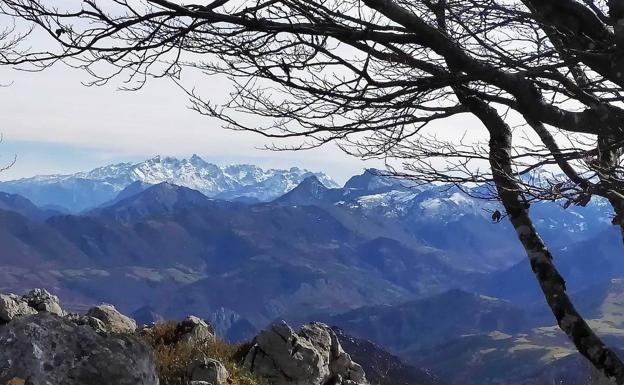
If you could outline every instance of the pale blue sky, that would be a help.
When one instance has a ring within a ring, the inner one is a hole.
[[[250,133],[232,132],[220,128],[220,123],[189,110],[187,97],[167,80],[153,80],[144,90],[133,92],[117,91],[115,85],[100,87],[85,87],[80,83],[88,77],[83,72],[58,66],[40,73],[19,72],[6,67],[0,67],[0,80],[13,82],[10,87],[0,88],[0,102],[3,111],[0,117],[0,131],[4,137],[4,143],[0,144],[0,165],[5,164],[17,156],[17,163],[10,169],[0,174],[0,181],[41,174],[66,173],[86,170],[112,162],[139,161],[156,155],[189,156],[195,153],[210,161],[218,163],[253,163],[263,167],[287,168],[297,166],[327,173],[340,182],[367,167],[380,166],[379,162],[365,162],[345,155],[333,145],[312,151],[278,153],[257,149],[267,143],[265,138]],[[200,85],[203,93],[217,99],[222,98],[226,85],[211,79],[198,78],[192,80]]]
[[[368,167],[384,167],[381,161],[364,161],[344,154],[333,144],[312,151],[290,152],[273,152],[257,149],[268,144],[266,139],[256,134],[227,131],[221,128],[219,121],[202,116],[188,109],[188,97],[168,79],[152,79],[143,90],[132,92],[117,91],[122,79],[115,83],[100,87],[85,87],[81,83],[91,79],[85,72],[58,64],[45,72],[31,73],[0,66],[0,84],[12,83],[11,87],[0,87],[0,132],[4,137],[4,143],[0,144],[0,167],[17,156],[17,164],[0,174],[0,181],[42,174],[76,172],[115,162],[143,160],[158,155],[183,157],[198,154],[208,161],[221,164],[232,163],[253,163],[265,168],[288,168],[295,166],[325,172],[340,183]],[[227,99],[229,84],[226,79],[210,77],[184,71],[181,81],[187,88],[195,88],[203,98],[219,104]],[[479,139],[485,138],[483,130],[475,119],[464,115],[440,123],[434,130],[442,140],[445,136],[456,138],[459,130],[467,132],[465,138]],[[35,33],[28,42],[29,46],[44,50],[50,48],[48,35]],[[74,0],[58,0],[58,5],[78,6]],[[256,123],[252,117],[244,117],[243,124]]]

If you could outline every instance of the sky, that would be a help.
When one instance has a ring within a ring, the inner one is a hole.
[[[121,81],[103,86],[88,87],[82,84],[93,80],[86,72],[68,67],[60,63],[42,72],[26,72],[0,66],[0,84],[11,84],[7,87],[0,87],[0,133],[4,137],[0,147],[0,168],[16,159],[15,165],[0,173],[0,181],[45,174],[62,174],[88,170],[111,163],[126,162],[139,162],[157,155],[187,157],[196,154],[207,160],[218,164],[249,163],[265,168],[288,168],[296,166],[326,173],[340,183],[370,167],[384,168],[382,161],[365,161],[345,154],[332,143],[313,150],[290,152],[272,152],[261,148],[271,144],[266,138],[254,133],[229,131],[221,128],[221,122],[190,110],[188,96],[168,79],[151,79],[143,89],[136,91],[120,91]],[[211,77],[185,71],[181,80],[188,88],[196,88],[203,99],[218,103],[226,100],[229,88],[227,79]],[[441,123],[444,127],[436,135],[446,133],[457,138],[457,130],[472,130],[468,136],[478,140],[484,133],[477,121],[464,115]],[[48,35],[33,34],[28,42],[39,49],[48,49]],[[72,0],[58,0],[59,5],[76,5]]]
[[[3,107],[0,119],[0,132],[4,136],[0,147],[0,167],[11,162],[16,156],[16,163],[9,169],[0,173],[0,181],[43,174],[68,173],[87,170],[106,164],[127,161],[137,162],[158,155],[185,157],[195,154],[218,164],[250,163],[269,168],[287,168],[297,166],[325,172],[340,182],[368,167],[381,167],[381,162],[365,161],[344,154],[333,144],[319,149],[295,152],[272,152],[260,148],[270,143],[258,134],[225,130],[218,120],[200,115],[188,108],[188,98],[168,79],[152,79],[142,91],[120,91],[117,84],[95,87],[83,86],[90,78],[82,71],[59,65],[42,72],[17,71],[8,67],[0,67],[0,84],[12,83],[7,87],[0,87],[0,103]],[[202,94],[216,100],[223,98],[228,85],[221,81],[197,77],[189,80],[201,83]]]

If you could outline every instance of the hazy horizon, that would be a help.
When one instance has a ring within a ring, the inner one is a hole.
[[[265,138],[255,133],[230,131],[222,128],[219,121],[201,115],[188,109],[188,99],[171,81],[153,78],[141,91],[118,91],[115,85],[88,87],[81,84],[90,78],[82,72],[60,65],[43,72],[25,72],[5,67],[0,67],[0,78],[7,87],[0,87],[0,103],[9,107],[4,114],[0,131],[4,139],[0,146],[0,168],[11,162],[16,155],[18,161],[10,168],[0,173],[0,180],[10,180],[45,174],[71,174],[112,163],[141,161],[157,155],[183,157],[198,154],[207,161],[219,164],[248,163],[264,168],[289,168],[293,166],[326,173],[340,183],[368,167],[384,167],[381,161],[364,161],[345,154],[332,143],[315,150],[278,152],[261,149],[271,143]],[[226,86],[209,81],[203,89],[206,93],[215,92],[216,98],[223,95]],[[190,81],[201,81],[200,76]]]
[[[280,166],[263,166],[259,163],[270,163],[264,159],[256,158],[261,162],[247,161],[231,161],[221,158],[214,158],[206,155],[193,153],[193,154],[172,155],[170,154],[154,154],[150,156],[143,157],[139,156],[133,156],[125,159],[121,158],[117,159],[113,158],[109,160],[102,159],[102,163],[93,165],[86,168],[78,169],[59,167],[68,171],[59,172],[37,173],[30,175],[24,175],[11,178],[6,177],[18,164],[18,160],[6,170],[0,171],[0,181],[9,181],[21,179],[25,179],[37,176],[66,175],[70,175],[82,172],[88,172],[97,168],[126,163],[135,164],[144,162],[157,157],[165,158],[170,157],[175,158],[179,160],[188,159],[193,156],[198,156],[205,161],[218,166],[239,165],[243,165],[248,164],[257,166],[265,170],[274,169],[287,170],[294,167],[312,172],[320,172],[325,174],[341,185],[345,183],[350,177],[362,173],[367,167],[363,167],[360,169],[355,169],[352,174],[345,174],[346,176],[335,177],[331,172],[323,169],[317,169],[301,166],[296,164]],[[0,158],[4,164],[14,161],[4,154]],[[41,145],[36,143],[28,143],[23,146],[28,146],[37,147]]]

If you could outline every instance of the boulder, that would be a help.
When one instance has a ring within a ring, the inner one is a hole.
[[[252,372],[267,379],[274,385],[369,385],[361,366],[351,360],[350,356],[343,350],[334,332],[326,325],[319,323],[314,323],[306,325],[296,334],[285,322],[274,325],[263,331],[254,339],[251,346],[244,359],[244,365]]]
[[[66,313],[61,308],[59,299],[57,296],[53,295],[44,289],[33,289],[27,294],[21,298],[32,308],[39,312],[43,311],[62,316]]]
[[[0,329],[0,385],[16,379],[25,379],[25,383],[33,385],[157,385],[158,381],[151,349],[138,338],[131,335],[116,334],[100,335],[89,327],[77,325],[68,319],[46,312],[17,318]]]
[[[13,294],[0,294],[0,324],[6,323],[11,321],[18,317],[35,314],[37,311],[29,306],[28,307],[28,303],[18,296]]]
[[[214,340],[215,337],[213,328],[203,320],[194,316],[190,316],[176,325],[176,336],[179,336],[179,342],[185,342],[193,344]]]
[[[65,314],[65,318],[69,320],[77,325],[82,325],[87,326],[91,328],[96,332],[102,334],[109,332],[107,326],[100,319],[84,315],[81,315],[73,313]]]
[[[86,316],[95,318],[101,321],[104,325],[107,332],[114,333],[134,333],[137,327],[136,321],[118,312],[114,306],[106,304],[104,304],[92,308],[87,311]]]
[[[205,382],[214,385],[222,385],[226,383],[229,377],[229,373],[222,363],[216,360],[206,357],[201,357],[191,361],[188,367],[187,372],[191,381]]]

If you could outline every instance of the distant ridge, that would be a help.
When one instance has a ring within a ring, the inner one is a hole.
[[[51,209],[38,207],[25,197],[15,194],[4,193],[0,192],[0,210],[6,210],[15,212],[29,219],[37,221],[42,221],[52,216],[61,214],[61,212]]]
[[[73,212],[79,212],[100,206],[115,199],[120,192],[136,181],[151,185],[165,182],[197,190],[207,196],[221,199],[254,202],[270,201],[293,189],[307,177],[315,176],[327,187],[339,187],[327,174],[294,167],[287,169],[263,169],[255,165],[237,164],[222,166],[207,162],[195,154],[187,159],[157,156],[139,163],[119,163],[96,168],[90,171],[67,175],[53,175],[37,176],[10,181],[0,182],[0,191],[19,194],[29,199],[38,206],[54,205],[63,207]]]
[[[306,205],[312,205],[317,204],[325,200],[331,192],[332,190],[326,187],[315,175],[306,178],[299,185],[282,196],[276,199],[275,203],[283,204]]]
[[[368,339],[406,357],[425,348],[431,348],[447,340],[469,334],[486,332],[493,330],[510,333],[518,332],[524,324],[524,312],[509,302],[497,298],[487,297],[459,289],[453,289],[448,291],[425,298],[394,305],[380,305],[363,307],[340,314],[325,316],[314,316],[322,321],[348,331],[354,336]]]
[[[115,198],[110,201],[103,203],[99,208],[109,207],[125,199],[133,196],[140,193],[145,190],[152,186],[151,184],[140,181],[135,181],[122,190]]]
[[[189,208],[216,207],[232,207],[236,205],[235,203],[209,198],[200,192],[186,187],[179,186],[165,182],[163,182],[138,191],[136,194],[132,195],[128,192],[129,197],[121,199],[112,205],[91,211],[89,215],[99,215],[105,217],[113,218],[117,221],[125,221],[136,220],[144,217],[164,214],[178,210]]]

